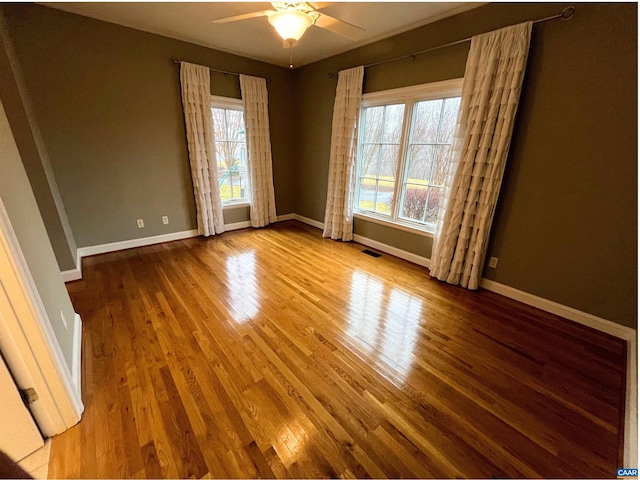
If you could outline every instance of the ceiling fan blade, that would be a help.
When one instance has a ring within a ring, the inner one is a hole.
[[[261,11],[244,14],[228,17],[221,18],[210,21],[215,24],[219,24],[237,21],[259,17],[268,16],[276,12],[272,10],[264,10],[266,11]]]
[[[314,10],[319,10],[327,7],[334,4],[334,2],[317,2],[313,1],[315,2],[306,2],[311,6],[312,6]]]
[[[365,31],[364,29],[319,12],[313,12],[318,15],[318,16],[314,24],[319,27],[330,31],[355,41],[361,39]]]

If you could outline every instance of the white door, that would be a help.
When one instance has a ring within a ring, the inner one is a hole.
[[[16,461],[20,460],[44,445],[43,439],[29,411],[22,401],[21,397],[4,361],[0,355],[0,448]]]

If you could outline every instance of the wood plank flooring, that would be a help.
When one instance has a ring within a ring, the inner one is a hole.
[[[376,259],[361,252],[362,245],[321,239],[320,231],[292,221],[262,229],[231,232],[208,239],[198,238],[84,258],[84,280],[67,284],[75,307],[83,319],[83,393],[86,409],[81,423],[53,439],[49,478],[240,478],[523,477],[588,478],[613,477],[622,457],[625,342],[486,291],[471,292],[432,280],[425,269],[387,255]]]

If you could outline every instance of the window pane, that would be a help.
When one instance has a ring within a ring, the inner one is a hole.
[[[229,168],[236,169],[242,165],[242,154],[245,149],[243,144],[239,142],[227,142],[227,148],[228,162]]]
[[[425,145],[412,145],[409,149],[409,151],[407,182],[427,184],[429,179],[433,162],[432,160],[434,147]]]
[[[228,170],[231,166],[229,159],[228,151],[226,142],[222,141],[216,141],[215,144],[216,159],[217,161],[219,171],[222,170]]]
[[[248,183],[248,174],[245,167],[242,172],[239,174],[237,183],[234,184],[237,185],[238,194],[235,198],[246,198],[248,194],[248,189],[247,191]]]
[[[448,157],[456,126],[460,97],[424,100],[410,100],[413,112],[412,121],[403,132],[404,123],[405,103],[390,104],[363,108],[361,118],[363,133],[359,140],[358,159],[358,197],[355,202],[358,209],[367,210],[391,217],[392,221],[402,218],[425,224],[433,224],[436,220],[441,203],[448,171]],[[397,200],[394,195],[396,183],[401,182]],[[398,172],[399,165],[406,165],[405,170]],[[399,156],[406,151],[406,160]],[[396,210],[398,219],[392,214]]]
[[[361,178],[360,181],[359,198],[357,204],[359,208],[367,210],[373,210],[374,208],[376,185],[376,180],[373,178]]]
[[[382,123],[384,107],[370,107],[364,109],[364,143],[377,143],[381,141]]]
[[[404,194],[403,205],[401,213],[401,217],[419,221],[422,221],[427,201],[427,187],[415,185],[406,185]]]
[[[397,162],[399,150],[399,146],[395,145],[382,145],[381,148],[380,165],[378,174],[381,179],[390,180],[390,179],[395,180],[397,166]]]
[[[218,168],[218,181],[221,199],[223,203],[228,201],[246,199],[247,195],[248,176],[244,119],[243,112],[239,110],[211,107],[213,127],[214,143]]]
[[[449,98],[445,100],[442,116],[442,124],[440,128],[439,143],[450,143],[452,142],[455,131],[457,116],[460,105],[460,96],[455,98]]]
[[[227,139],[226,137],[225,118],[225,110],[217,108],[212,108],[212,118],[213,122],[214,138],[217,140],[223,141]]]
[[[414,123],[413,128],[412,143],[434,143],[436,142],[441,113],[443,101],[443,99],[417,102],[414,111]]]
[[[401,136],[404,112],[404,104],[400,104],[398,105],[390,105],[385,107],[382,143],[392,143],[399,144]]]
[[[361,174],[368,176],[373,176],[377,175],[377,169],[380,147],[377,143],[373,145],[364,145],[362,152],[361,170]]]
[[[441,186],[445,185],[448,169],[449,162],[448,161],[448,157],[450,149],[450,145],[440,145],[433,147],[435,152],[434,165],[432,175],[431,184]]]
[[[435,188],[430,188],[429,193],[427,206],[427,210],[425,220],[426,223],[436,223],[438,214],[443,195],[443,188]]]
[[[364,144],[361,144],[359,152],[359,170],[360,174],[359,193],[356,202],[357,208],[374,211],[383,214],[390,215],[392,210],[394,189],[397,172],[400,139],[402,132],[404,109],[404,104],[375,107],[368,107],[363,110],[364,132]]]
[[[220,197],[223,202],[232,199],[232,192],[231,181],[229,175],[229,170],[219,170],[218,174],[219,178],[219,183]]]
[[[448,171],[450,146],[455,130],[458,111],[460,104],[460,97],[435,100],[423,101],[415,103],[414,118],[408,151],[406,178],[403,181],[402,203],[400,213],[401,217],[418,221],[427,224],[432,224],[436,222],[441,203]]]
[[[245,132],[243,116],[243,112],[235,110],[226,110],[227,130],[227,139],[231,141],[244,141]]]
[[[377,198],[375,211],[381,213],[389,215],[391,214],[393,198],[394,189],[395,183],[391,181],[384,181],[380,180],[378,184]]]

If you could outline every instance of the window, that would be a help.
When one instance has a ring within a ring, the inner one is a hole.
[[[447,175],[448,155],[455,131],[456,121],[459,108],[462,78],[412,87],[373,93],[364,95],[361,110],[358,149],[358,177],[355,207],[355,213],[386,223],[390,223],[424,231],[433,231],[442,199]]]
[[[220,195],[224,207],[235,204],[244,204],[249,203],[246,137],[242,102],[240,99],[212,96],[211,107],[217,165]]]

